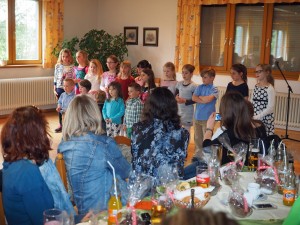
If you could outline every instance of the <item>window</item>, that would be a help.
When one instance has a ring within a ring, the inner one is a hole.
[[[298,75],[300,70],[300,33],[299,29],[300,25],[300,3],[282,4],[259,4],[246,4],[206,5],[202,5],[200,13],[201,20],[200,29],[200,69],[209,66],[213,67],[218,71],[228,71],[233,63],[242,63],[247,66],[249,73],[254,72],[255,66],[259,63],[269,63],[272,65],[275,77],[280,77],[275,61],[279,62],[279,66],[288,79],[298,79]]]
[[[7,59],[9,64],[28,64],[41,63],[42,53],[41,55],[42,50],[41,31],[41,1],[37,0],[0,0],[0,59]]]

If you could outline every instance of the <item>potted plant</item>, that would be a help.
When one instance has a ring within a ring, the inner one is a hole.
[[[89,60],[92,59],[98,59],[102,65],[104,70],[108,69],[106,65],[106,60],[108,56],[113,54],[117,56],[120,61],[123,61],[125,55],[128,56],[128,50],[125,44],[124,39],[124,34],[115,35],[115,36],[109,34],[103,30],[97,30],[93,29],[84,35],[80,40],[76,37],[72,38],[70,41],[66,40],[60,43],[53,49],[52,54],[58,58],[59,52],[62,48],[66,48],[70,49],[74,57],[76,53],[79,49],[87,52]]]

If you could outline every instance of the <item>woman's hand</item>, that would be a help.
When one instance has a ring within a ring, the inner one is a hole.
[[[213,112],[210,116],[207,121],[207,126],[205,126],[209,129],[214,130],[215,122],[215,114],[217,113]]]

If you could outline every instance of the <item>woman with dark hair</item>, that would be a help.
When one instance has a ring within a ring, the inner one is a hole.
[[[267,137],[265,128],[263,124],[253,119],[253,112],[248,101],[238,92],[232,91],[228,92],[222,97],[220,105],[221,125],[223,132],[220,136],[227,134],[230,141],[229,145],[233,146],[241,142],[247,143],[248,144],[251,139],[256,138],[263,138]],[[207,128],[204,137],[203,147],[209,146],[213,144],[220,144],[218,138],[212,140],[213,131],[215,123],[215,112],[209,118],[207,122]],[[221,165],[227,163],[231,161],[227,154],[227,149],[223,149],[223,153]]]
[[[149,61],[145,60],[141,60],[137,65],[136,71],[138,75],[135,79],[135,82],[139,84],[141,86],[143,86],[144,83],[141,77],[141,72],[145,69],[152,69],[152,66]]]
[[[48,123],[42,113],[35,107],[30,106],[17,108],[9,117],[2,129],[1,136],[1,143],[4,161],[3,166],[3,203],[8,224],[19,225],[17,224],[28,225],[36,225],[43,224],[43,211],[54,207],[54,201],[51,193],[46,183],[41,174],[39,167],[50,158],[48,152],[51,148],[48,130]]]
[[[142,173],[157,177],[157,170],[160,165],[167,164],[177,166],[180,176],[183,176],[184,159],[186,158],[189,139],[189,135],[188,131],[180,126],[180,117],[178,114],[178,109],[176,100],[171,91],[166,88],[159,87],[154,89],[146,101],[143,111],[141,121],[133,125],[132,138],[132,156],[133,154],[132,163],[133,168],[138,174]]]
[[[143,103],[145,102],[148,97],[151,93],[151,91],[155,88],[156,88],[155,80],[155,76],[153,70],[151,69],[144,69],[141,73],[141,78],[144,84],[143,85],[141,89],[141,99]]]

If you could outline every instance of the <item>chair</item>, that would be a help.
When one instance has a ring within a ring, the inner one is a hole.
[[[58,153],[56,157],[56,167],[60,176],[65,187],[68,192],[67,176],[66,170],[65,163],[63,156],[63,154],[62,153]]]
[[[114,138],[117,143],[117,144],[121,145],[122,144],[129,146],[131,146],[131,139],[128,138],[123,136],[118,136],[114,137]]]
[[[2,198],[2,192],[0,192],[0,223],[1,225],[5,225],[6,223],[3,205]]]

